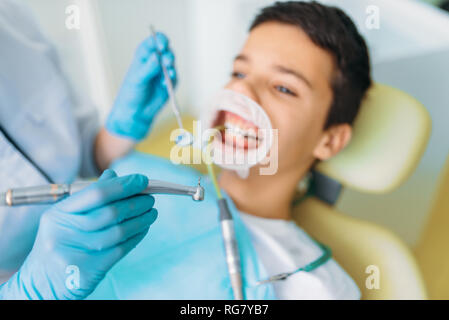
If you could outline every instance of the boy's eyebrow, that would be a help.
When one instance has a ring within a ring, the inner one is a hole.
[[[242,54],[237,55],[234,59],[234,61],[240,60],[243,61],[247,61],[249,60],[248,57]]]
[[[313,89],[313,88],[309,80],[301,73],[291,69],[285,67],[280,65],[277,65],[273,68],[282,73],[289,74],[290,74],[294,76],[304,83],[311,89]]]

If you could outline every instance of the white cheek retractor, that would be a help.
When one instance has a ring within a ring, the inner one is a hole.
[[[248,140],[253,140],[254,147],[244,148],[236,147],[231,143],[223,143],[221,135],[217,131],[212,142],[211,158],[213,162],[223,168],[236,171],[240,177],[245,178],[249,175],[249,169],[253,166],[262,161],[267,155],[272,145],[273,137],[272,126],[268,116],[260,105],[246,96],[237,92],[227,89],[223,89],[215,95],[208,107],[202,114],[201,123],[205,125],[207,129],[212,129],[217,128],[217,121],[221,111],[229,112],[245,120],[250,122],[257,127],[257,130],[245,130],[239,127],[238,119],[234,124],[226,126],[221,132],[222,135],[228,130],[234,134],[238,133],[241,138],[246,136]],[[224,124],[218,124],[218,125],[222,130]]]

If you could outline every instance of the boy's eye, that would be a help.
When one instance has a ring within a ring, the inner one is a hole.
[[[296,96],[296,94],[287,88],[283,86],[277,86],[274,88],[280,92],[294,96]]]
[[[241,79],[245,77],[245,75],[243,73],[239,72],[232,72],[231,76],[234,78],[238,78]]]

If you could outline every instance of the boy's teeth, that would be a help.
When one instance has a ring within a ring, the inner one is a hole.
[[[226,112],[225,119],[224,118],[225,123],[231,123],[234,125],[246,130],[254,127],[254,125],[244,119],[240,117],[235,114],[228,112]]]
[[[251,122],[231,112],[223,111],[221,120],[223,124],[222,127],[224,132],[221,132],[224,134],[223,138],[238,147],[247,148],[251,149],[256,148],[259,141],[259,138],[257,132],[258,128]]]
[[[224,124],[226,130],[235,135],[240,135],[246,137],[246,138],[257,139],[257,136],[254,130],[246,130],[233,123],[226,122],[225,125]]]

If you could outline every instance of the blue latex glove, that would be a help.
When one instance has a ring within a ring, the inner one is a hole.
[[[152,226],[151,235],[142,240],[138,247],[113,267],[96,289],[87,299],[232,299],[233,295],[225,258],[221,229],[218,218],[219,214],[213,184],[209,178],[203,177],[201,181],[206,193],[204,201],[194,203],[190,197],[174,197],[156,196],[159,211],[170,213],[159,216],[157,224]],[[272,299],[276,297],[271,283],[257,284],[258,280],[267,279],[268,275],[252,243],[251,235],[240,217],[237,208],[222,190],[224,196],[228,199],[229,208],[234,218],[235,229],[241,258],[244,294],[246,299]],[[113,163],[113,168],[121,174],[140,172],[146,175],[150,174],[155,179],[162,179],[188,185],[197,180],[200,173],[192,168],[173,164],[170,160],[135,152]]]
[[[137,195],[147,187],[148,181],[146,176],[134,174],[118,178],[113,170],[106,170],[97,182],[53,206],[42,215],[34,246],[19,271],[0,287],[0,298],[5,299],[82,299],[91,293],[113,265],[137,245],[145,236],[150,226],[157,217],[157,211],[153,209],[154,199],[151,195]]]
[[[140,45],[136,51],[134,59],[128,71],[106,123],[106,129],[111,133],[133,139],[138,141],[144,138],[148,132],[153,119],[158,112],[167,101],[168,95],[162,69],[157,54],[155,40],[151,37],[147,37]],[[168,40],[162,33],[157,33],[157,43],[159,50],[162,54],[162,62],[166,67],[169,75],[174,85],[176,84],[176,73],[174,65],[174,56],[169,46]]]

